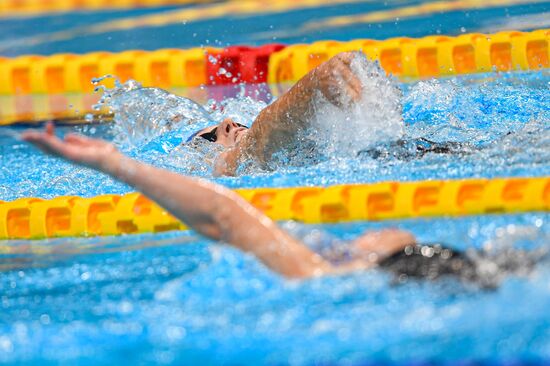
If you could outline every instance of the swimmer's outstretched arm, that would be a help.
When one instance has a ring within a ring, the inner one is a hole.
[[[331,103],[336,105],[359,100],[362,88],[361,83],[351,68],[351,62],[356,57],[365,57],[358,52],[345,52],[337,55],[311,71],[301,79],[288,91],[260,113],[245,137],[240,140],[235,147],[223,153],[216,167],[216,173],[220,175],[233,175],[240,163],[248,159],[254,159],[262,164],[268,162],[273,154],[289,146],[299,132],[308,128],[315,111],[315,97],[321,94]]]
[[[23,134],[23,139],[34,144],[45,152],[105,173],[134,187],[152,199],[190,227],[208,238],[226,242],[244,251],[253,253],[269,268],[286,276],[296,278],[318,276],[326,274],[367,268],[376,264],[376,261],[356,260],[344,266],[334,266],[277,226],[274,222],[234,192],[222,186],[200,179],[183,176],[136,161],[123,155],[109,142],[68,133],[63,141],[55,136],[53,125],[49,123],[45,132],[28,131]],[[415,240],[410,234],[394,231],[390,232],[370,233],[357,241],[357,248],[365,252],[377,254],[382,259]]]

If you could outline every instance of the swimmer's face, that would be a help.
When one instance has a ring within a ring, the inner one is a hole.
[[[246,135],[248,128],[242,125],[235,122],[231,118],[226,118],[225,120],[217,125],[208,127],[202,130],[197,133],[197,137],[203,138],[221,145],[225,147],[232,147],[238,142]]]

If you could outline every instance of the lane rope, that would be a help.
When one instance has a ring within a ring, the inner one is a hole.
[[[340,52],[360,50],[370,59],[379,61],[383,69],[390,74],[404,78],[418,78],[437,77],[498,71],[529,70],[536,70],[550,67],[549,58],[550,29],[542,29],[531,32],[506,31],[488,35],[476,33],[462,35],[454,37],[436,35],[416,39],[405,37],[394,38],[382,41],[363,39],[347,42],[321,41],[308,45],[293,45],[273,54],[270,59],[268,75],[268,83],[295,82],[311,70]]]
[[[184,5],[194,5],[198,3],[211,3],[215,0],[129,0],[57,0],[53,1],[43,0],[2,0],[0,3],[0,18],[27,17],[52,13],[59,13],[86,10],[103,10],[126,9],[169,6]]]
[[[58,54],[50,56],[27,55],[14,58],[0,58],[0,95],[29,94],[57,94],[93,91],[91,79],[108,74],[116,75],[122,82],[132,78],[147,86],[170,88],[262,82],[276,83],[295,82],[312,69],[340,52],[360,50],[373,60],[378,60],[388,73],[404,78],[435,77],[493,71],[536,70],[550,67],[550,29],[543,29],[527,33],[512,31],[493,34],[466,34],[455,37],[443,36],[429,36],[417,39],[402,37],[380,41],[363,39],[346,42],[325,41],[287,46],[272,44],[256,47],[237,46],[225,48],[162,49],[154,51],[131,50],[118,53],[95,52],[82,55],[68,54]]]
[[[417,39],[407,38],[394,38],[383,41],[365,40],[356,40],[348,42],[322,41],[308,45],[302,44],[286,46],[279,44],[270,44],[258,47],[233,46],[226,48],[163,49],[149,52],[137,50],[124,51],[120,53],[96,52],[83,55],[65,54],[46,56],[31,55],[12,58],[0,58],[0,126],[23,122],[40,121],[48,119],[75,119],[78,114],[94,113],[91,107],[98,99],[98,94],[91,94],[94,88],[91,78],[108,74],[117,75],[121,81],[134,79],[145,85],[186,92],[202,85],[224,85],[228,84],[270,82],[273,94],[280,94],[289,83],[293,83],[312,69],[340,52],[361,50],[372,59],[378,60],[387,72],[400,76],[402,80],[492,71],[527,70],[545,69],[550,67],[550,30],[544,29],[527,33],[517,32],[503,32],[491,35],[469,34],[456,37],[432,36]],[[111,78],[102,82],[107,87],[113,87],[115,82]],[[83,117],[80,122],[87,123]]]
[[[514,213],[550,210],[550,176],[545,177],[445,180],[409,182],[389,182],[354,185],[339,185],[327,187],[263,188],[236,190],[241,196],[274,220],[295,220],[307,223],[332,223],[362,220],[382,220],[427,217]],[[187,229],[184,225],[141,193],[130,193],[125,195],[105,195],[89,198],[69,196],[46,200],[38,198],[23,198],[8,202],[0,202],[0,239],[39,239],[43,238],[130,234]]]

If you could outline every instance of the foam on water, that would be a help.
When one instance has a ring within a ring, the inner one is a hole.
[[[196,140],[192,143],[186,143],[189,137],[200,129],[215,125],[226,118],[230,118],[237,122],[250,126],[258,113],[265,107],[265,103],[246,96],[244,87],[235,98],[228,98],[221,101],[209,100],[204,107],[190,99],[178,96],[158,88],[145,88],[133,79],[121,84],[115,77],[115,88],[110,88],[100,85],[95,89],[103,93],[99,103],[94,107],[98,110],[103,109],[115,115],[109,133],[117,147],[129,155],[165,168],[175,167],[190,174],[211,175],[215,159],[223,150],[221,146]],[[111,75],[93,80],[95,84],[99,84]]]
[[[115,143],[121,147],[129,147],[140,148],[159,136],[164,136],[163,140],[168,140],[176,138],[183,139],[182,129],[191,125],[197,128],[214,124],[209,114],[202,106],[187,98],[179,97],[164,90],[156,88],[143,88],[138,82],[131,80],[122,84],[115,78],[115,87],[111,89],[99,85],[95,90],[102,90],[103,94],[95,109],[106,108],[114,115],[114,124],[112,128]],[[94,79],[95,85],[110,76]],[[158,141],[162,144],[167,141]]]
[[[317,135],[315,141],[321,145],[320,149],[326,157],[355,157],[358,152],[375,144],[397,140],[403,136],[405,127],[402,115],[401,92],[394,80],[386,75],[377,62],[368,61],[362,54],[357,54],[352,61],[351,68],[361,82],[362,90],[360,100],[354,103],[343,101],[344,107],[339,107],[329,103],[321,94],[317,95],[315,114],[313,118],[313,125]]]
[[[550,73],[546,71],[529,73],[511,73],[441,79],[431,79],[404,86],[405,91],[403,116],[408,126],[414,126],[406,133],[411,136],[426,136],[437,141],[455,140],[466,141],[477,145],[496,140],[508,133],[522,130],[526,123],[539,122],[543,128],[547,127],[550,116],[550,107],[548,100],[550,89]]]
[[[399,154],[394,153],[395,146],[385,142],[423,137],[436,142],[456,142],[462,145],[463,149],[453,149],[456,155],[463,155],[475,165],[479,160],[488,159],[495,168],[504,169],[507,159],[528,161],[534,157],[542,162],[550,153],[544,146],[549,138],[548,72],[525,74],[519,80],[515,74],[509,74],[442,80],[432,79],[409,85],[402,84],[403,93],[395,82],[386,76],[376,63],[369,62],[363,57],[355,57],[351,67],[361,79],[363,91],[360,101],[356,103],[344,103],[345,107],[336,107],[318,94],[310,130],[291,157],[285,155],[270,166],[272,170],[292,174],[303,165],[327,166],[332,171],[343,171],[347,166],[360,164],[362,170],[380,169],[380,164],[362,159],[357,163],[357,153],[376,145],[378,152],[375,156],[391,156],[393,165],[400,165]],[[158,89],[142,88],[134,81],[107,91],[106,105],[115,112],[115,122],[112,131],[121,148],[133,147],[128,152],[135,157],[165,167],[192,174],[211,176],[213,163],[222,149],[214,144],[180,145],[191,133],[229,117],[248,126],[266,104],[245,96],[244,92],[221,102],[210,100],[204,108],[188,99],[175,96]],[[273,173],[263,171],[254,164],[248,164],[238,171],[244,177]],[[428,154],[424,159],[434,165],[448,166],[447,157]],[[417,147],[410,143],[407,147],[413,156]],[[304,150],[315,151],[316,156],[307,155]]]

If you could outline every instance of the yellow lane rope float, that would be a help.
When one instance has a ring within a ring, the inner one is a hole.
[[[378,60],[386,72],[401,77],[434,77],[495,71],[528,70],[535,70],[549,67],[550,49],[550,30],[544,29],[527,33],[511,31],[488,35],[475,33],[462,35],[456,37],[440,36],[430,36],[417,39],[404,37],[388,39],[384,41],[366,40],[356,40],[348,42],[322,41],[307,45],[293,45],[271,55],[269,63],[268,83],[277,83],[297,81],[308,72],[331,57],[344,51],[362,50],[370,59]]]
[[[356,185],[340,185],[328,187],[264,188],[236,190],[240,195],[274,220],[295,220],[307,223],[331,223],[361,220],[378,220],[407,218],[543,211],[550,211],[550,177],[532,178],[508,178],[422,181],[416,182],[391,182]],[[124,195],[104,195],[91,198],[83,198],[72,196],[44,200],[39,198],[23,198],[9,202],[0,202],[0,239],[37,239],[51,237],[114,235],[132,233],[161,232],[171,230],[184,230],[185,226],[164,210],[140,193],[131,193]]]
[[[213,2],[215,0],[2,0],[0,3],[0,17],[5,16],[13,17],[16,16],[26,16],[42,14],[52,12],[62,12],[86,10],[128,9],[150,7],[170,6],[179,5],[188,5],[192,4]]]
[[[396,38],[383,41],[365,40],[356,40],[348,42],[322,41],[307,45],[293,45],[272,53],[280,45],[265,45],[260,47],[198,48],[185,50],[173,49],[163,49],[151,52],[132,50],[119,53],[96,52],[83,55],[61,54],[46,57],[33,55],[14,58],[0,58],[0,125],[56,118],[73,118],[92,112],[91,107],[99,97],[91,94],[94,87],[91,83],[92,78],[108,74],[117,75],[121,81],[133,78],[148,86],[154,86],[174,90],[201,90],[195,86],[224,82],[218,73],[221,68],[233,67],[234,78],[224,81],[234,83],[252,80],[255,72],[258,80],[266,80],[272,84],[293,82],[315,67],[339,52],[361,49],[369,57],[380,61],[382,66],[390,73],[404,77],[445,76],[495,70],[533,70],[550,67],[550,30],[538,30],[529,33],[515,32],[503,32],[491,35],[469,34],[456,37],[431,36],[418,39]],[[102,83],[112,88],[112,78]]]
[[[6,95],[35,93],[42,94],[55,94],[93,91],[94,87],[91,82],[93,78],[109,74],[116,75],[122,82],[132,78],[141,82],[147,86],[155,86],[164,88],[198,86],[206,83],[206,67],[205,56],[206,52],[215,52],[215,48],[196,48],[186,50],[166,49],[150,52],[135,50],[126,51],[118,53],[95,52],[82,55],[68,54],[58,54],[50,56],[38,56],[34,55],[0,59],[0,94]]]
[[[271,83],[294,82],[318,65],[334,55],[343,51],[362,50],[370,59],[379,60],[386,72],[402,77],[432,77],[493,71],[532,70],[550,67],[550,30],[544,29],[526,33],[511,31],[489,35],[481,34],[467,34],[455,37],[439,36],[430,36],[417,39],[401,37],[380,41],[363,39],[346,42],[320,41],[309,45],[303,44],[292,45],[269,55],[267,81]],[[247,57],[256,54],[253,48],[248,48],[246,60],[235,60],[236,55],[230,54],[231,60],[224,60],[227,50],[211,48],[195,48],[190,50],[168,49],[153,51],[130,50],[119,53],[97,52],[82,55],[68,54],[58,54],[50,56],[27,55],[14,58],[0,58],[0,95],[11,95],[37,93],[48,94],[90,92],[93,88],[90,82],[92,78],[109,74],[116,75],[122,81],[132,78],[148,86],[167,88],[192,87],[210,83],[217,76],[208,74],[218,69],[206,66],[208,62],[221,63],[227,62],[238,63],[241,67],[238,74],[245,74],[244,68],[258,68],[254,57]],[[237,74],[233,83],[242,82]],[[260,79],[266,79],[264,74]]]

